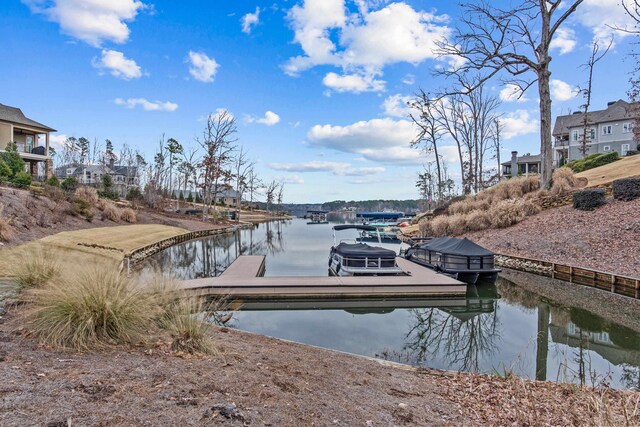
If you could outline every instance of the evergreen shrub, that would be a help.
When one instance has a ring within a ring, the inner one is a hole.
[[[581,210],[590,211],[602,205],[606,204],[606,194],[604,189],[588,189],[580,191],[573,193],[573,208]]]
[[[626,178],[624,179],[620,179],[613,181],[612,185],[613,195],[616,200],[630,201],[640,197],[640,178]]]

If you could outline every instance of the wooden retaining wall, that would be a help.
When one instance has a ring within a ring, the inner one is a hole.
[[[212,236],[231,233],[239,229],[253,225],[251,224],[244,224],[244,225],[214,229],[203,230],[187,232],[152,243],[135,249],[124,255],[123,268],[130,272],[132,267],[136,266],[147,258],[167,248],[191,240]]]
[[[612,273],[545,261],[506,255],[496,255],[496,261],[497,265],[515,270],[533,273],[568,282],[591,287],[621,295],[637,299],[640,297],[640,279],[628,276],[619,275]]]

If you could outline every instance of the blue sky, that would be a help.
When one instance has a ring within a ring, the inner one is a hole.
[[[207,114],[226,108],[237,118],[239,141],[256,161],[259,174],[266,182],[274,178],[285,182],[285,202],[319,202],[339,199],[418,198],[414,183],[425,157],[408,145],[415,133],[407,119],[401,102],[421,88],[434,92],[447,83],[432,73],[448,61],[434,57],[433,42],[451,32],[461,11],[454,1],[442,0],[394,2],[379,0],[236,1],[38,0],[4,0],[0,14],[0,42],[6,61],[0,69],[0,103],[22,108],[27,116],[57,129],[56,142],[70,136],[113,140],[117,148],[125,143],[151,156],[162,135],[175,138],[186,147],[196,147],[195,138],[201,134]],[[577,109],[583,100],[572,95],[572,88],[586,83],[586,73],[578,67],[587,60],[591,40],[615,34],[611,27],[628,23],[617,0],[586,0],[558,36],[552,55],[553,116]],[[500,108],[505,125],[503,159],[512,151],[539,153],[537,95],[533,89],[518,101],[508,99],[506,87],[498,80],[491,82],[491,92],[505,99]],[[604,108],[607,101],[625,98],[632,62],[627,57],[633,38],[616,33],[612,50],[596,68],[592,109]],[[445,150],[452,175],[458,174],[452,150]]]

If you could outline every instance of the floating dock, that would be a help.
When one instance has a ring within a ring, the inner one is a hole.
[[[232,299],[276,299],[299,298],[372,298],[465,297],[467,288],[466,284],[399,257],[396,262],[407,275],[401,276],[341,276],[293,276],[263,277],[265,269],[265,256],[239,256],[220,276],[182,281],[180,287],[196,295],[218,297],[226,297]]]

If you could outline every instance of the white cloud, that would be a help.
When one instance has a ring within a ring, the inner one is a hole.
[[[52,147],[56,150],[60,150],[64,148],[64,144],[65,142],[68,138],[68,136],[64,134],[55,134],[49,136],[49,141],[50,147]]]
[[[259,18],[260,8],[256,7],[255,13],[248,13],[242,17],[242,31],[245,33],[250,34],[252,29],[257,26],[259,22]]]
[[[571,52],[575,47],[577,43],[575,31],[569,28],[561,27],[556,31],[554,38],[551,40],[550,49],[559,49],[560,56]]]
[[[143,98],[127,98],[129,99],[116,98],[114,101],[116,105],[120,105],[128,109],[132,109],[138,106],[142,107],[146,111],[175,111],[179,106],[175,103],[169,102],[153,101],[149,101]]]
[[[275,170],[293,172],[329,172],[335,175],[342,176],[362,176],[380,173],[385,171],[385,167],[367,167],[357,168],[351,167],[351,163],[341,162],[319,161],[308,161],[310,162],[292,163],[272,163],[267,166]]]
[[[406,104],[413,99],[409,96],[404,96],[400,94],[396,94],[386,98],[381,106],[384,110],[384,114],[388,116],[405,118],[409,116],[410,112],[410,107]]]
[[[126,58],[122,52],[111,50],[102,50],[101,54],[101,58],[94,57],[91,64],[96,68],[103,70],[104,69],[108,70],[112,76],[126,80],[138,78],[142,77],[142,71],[140,66],[138,66],[134,60]]]
[[[311,128],[307,135],[308,140],[311,146],[331,148],[343,152],[357,154],[367,160],[386,163],[420,164],[422,160],[420,151],[413,149],[408,145],[416,135],[416,130],[411,122],[407,120],[396,120],[388,118],[357,122],[347,126],[316,125]]]
[[[346,75],[373,76],[380,75],[385,65],[401,62],[417,64],[427,59],[434,59],[436,47],[434,43],[450,33],[450,29],[444,24],[448,19],[446,15],[417,11],[405,3],[392,3],[379,10],[370,11],[368,6],[375,4],[359,2],[359,11],[348,16],[344,0],[306,0],[302,6],[295,5],[290,11],[288,17],[295,33],[294,41],[300,45],[304,54],[289,59],[283,68],[287,74],[294,75],[317,65],[332,65],[341,67]]]
[[[529,112],[525,110],[517,110],[507,114],[500,120],[503,127],[504,125],[503,132],[504,139],[510,139],[514,137],[539,131],[539,120],[531,117]]]
[[[415,76],[412,74],[408,74],[403,77],[402,82],[403,83],[407,85],[413,85],[415,82]]]
[[[276,180],[284,184],[286,184],[301,185],[305,183],[304,179],[298,175],[289,175],[287,176],[277,177]]]
[[[522,92],[519,86],[514,84],[506,84],[502,90],[500,91],[499,96],[500,100],[504,102],[524,102],[528,100]]]
[[[578,89],[569,85],[565,82],[557,79],[551,79],[550,82],[550,86],[551,96],[554,101],[562,102],[574,98],[578,93]]]
[[[139,11],[147,7],[142,1],[133,0],[21,0],[29,6],[32,12],[45,15],[49,20],[58,23],[62,32],[96,47],[100,47],[105,40],[117,43],[124,43],[129,40],[130,30],[126,23],[134,20]]]
[[[251,116],[246,116],[244,120],[248,123],[256,123],[263,124],[267,126],[272,126],[280,122],[280,116],[272,111],[267,111],[263,118],[258,118]]]
[[[361,75],[357,74],[343,75],[339,75],[333,72],[329,72],[323,79],[323,84],[329,88],[337,92],[349,92],[354,93],[383,91],[385,88],[385,81],[375,79],[375,75]]]
[[[595,39],[606,45],[612,38],[623,38],[632,34],[618,31],[614,28],[626,28],[630,29],[634,27],[634,21],[625,11],[620,4],[621,0],[585,0],[583,4],[578,8],[575,14],[577,20],[586,27],[592,29]],[[622,0],[626,4],[631,5],[633,0]]]
[[[208,82],[213,82],[219,65],[214,58],[211,58],[202,52],[189,51],[187,61],[190,65],[189,72],[196,80],[207,83]]]

